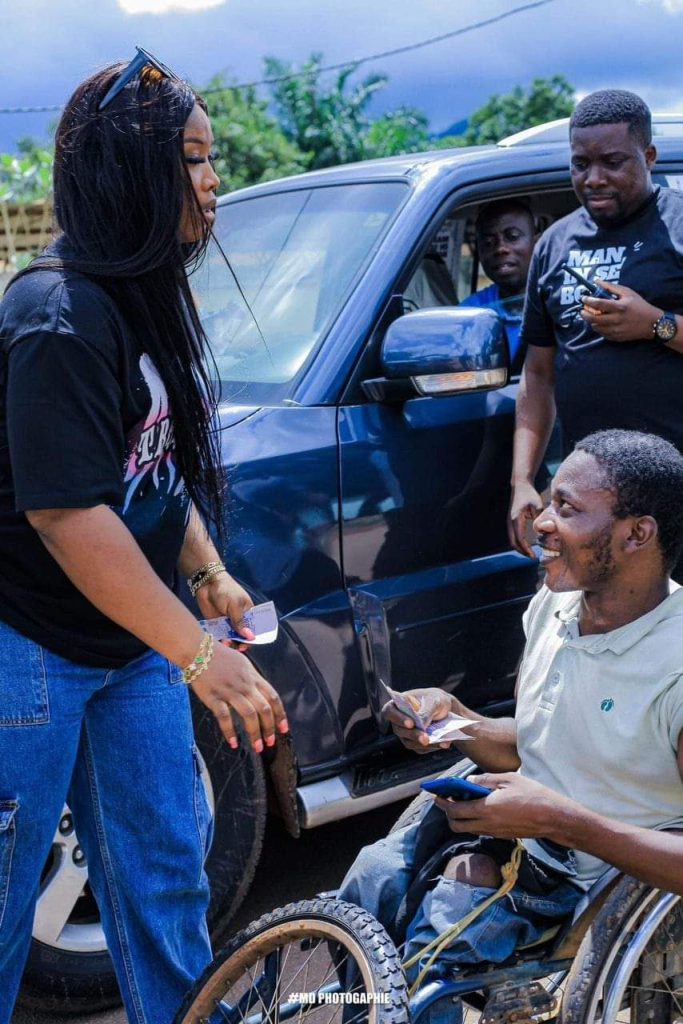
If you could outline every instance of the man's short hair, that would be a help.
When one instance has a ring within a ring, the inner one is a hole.
[[[504,198],[486,203],[478,212],[475,225],[477,234],[479,234],[485,224],[498,217],[512,213],[520,213],[528,217],[533,228],[535,227],[533,215],[529,206],[525,200],[516,198]]]
[[[683,457],[673,444],[656,435],[631,430],[613,429],[592,433],[577,443],[575,449],[593,456],[605,472],[609,486],[615,493],[614,515],[620,520],[629,516],[652,516],[658,525],[658,539],[665,571],[672,570],[683,549]]]
[[[582,128],[605,124],[626,123],[631,134],[635,136],[645,149],[652,143],[651,111],[639,96],[627,90],[609,89],[594,92],[585,97],[576,107],[570,118],[569,127],[570,138],[574,128]]]

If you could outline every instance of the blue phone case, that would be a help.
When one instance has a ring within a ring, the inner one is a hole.
[[[421,784],[421,788],[440,797],[467,800],[479,799],[488,796],[493,790],[474,783],[460,777],[447,777],[433,780]]]

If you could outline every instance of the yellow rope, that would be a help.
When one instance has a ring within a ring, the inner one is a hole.
[[[406,970],[414,965],[427,953],[434,950],[409,991],[411,997],[415,994],[426,974],[440,953],[452,943],[456,938],[488,908],[507,894],[514,886],[517,880],[524,847],[518,839],[509,862],[501,867],[501,874],[503,881],[499,889],[460,920],[439,935],[412,957],[402,963]]]

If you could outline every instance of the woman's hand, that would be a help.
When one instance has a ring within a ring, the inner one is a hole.
[[[600,299],[586,294],[582,296],[583,308],[580,315],[596,332],[612,343],[648,340],[652,338],[654,322],[662,315],[662,310],[652,305],[632,289],[596,278],[595,283],[618,296],[618,300]]]
[[[227,742],[235,750],[238,746],[238,740],[231,714],[231,708],[240,715],[253,748],[260,754],[265,746],[272,747],[276,742],[276,731],[283,735],[289,731],[286,715],[279,695],[244,655],[221,644],[216,644],[208,666],[191,685],[196,695],[214,715]]]
[[[225,617],[229,618],[233,626],[245,639],[252,640],[255,636],[250,629],[242,625],[242,621],[245,614],[254,605],[252,599],[240,584],[228,573],[224,572],[215,577],[197,591],[196,599],[203,618],[208,619],[220,617]],[[239,650],[247,649],[238,645],[233,645],[226,641],[227,646],[237,646]]]

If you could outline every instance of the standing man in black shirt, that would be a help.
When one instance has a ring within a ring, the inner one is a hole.
[[[657,155],[652,143],[650,110],[637,95],[621,90],[605,90],[591,94],[577,106],[570,121],[571,177],[581,207],[549,228],[537,244],[530,270],[521,339],[528,348],[517,401],[509,537],[516,550],[531,556],[526,526],[541,510],[542,502],[534,483],[557,414],[561,424],[566,455],[577,440],[596,430],[618,427],[659,434],[683,449],[683,193],[652,186],[651,170]],[[568,266],[601,285],[615,297],[595,299],[564,267]]]

